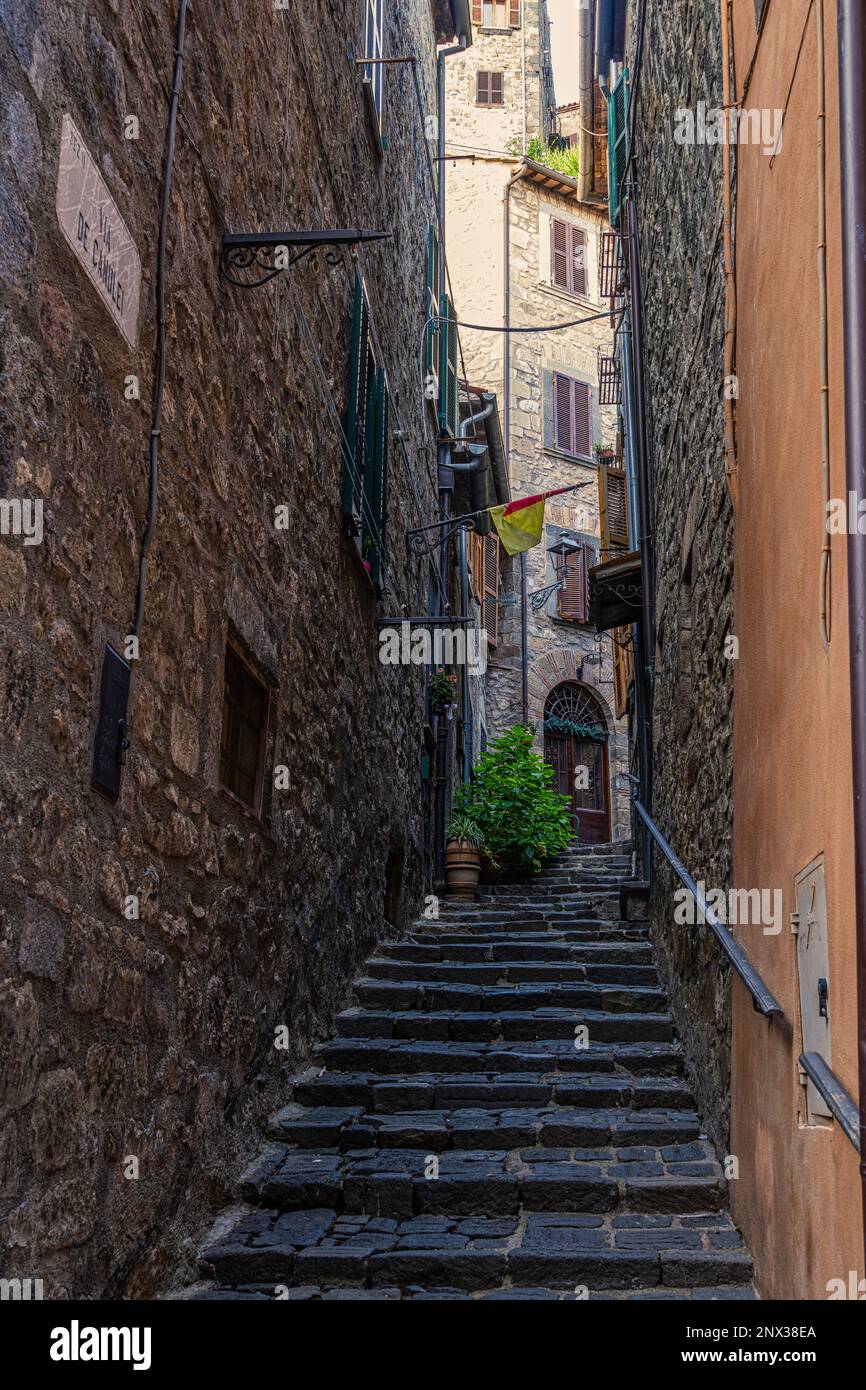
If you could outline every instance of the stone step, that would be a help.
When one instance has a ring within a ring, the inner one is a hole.
[[[518,930],[539,933],[561,929],[569,932],[578,931],[591,937],[615,941],[624,937],[648,939],[649,925],[647,919],[625,920],[618,915],[605,920],[565,906],[543,910],[536,905],[508,909],[498,906],[472,908],[465,904],[449,904],[440,901],[439,919],[417,920],[413,929],[421,928],[432,932],[453,930],[455,925],[470,925],[481,932]]]
[[[693,1110],[694,1101],[690,1088],[681,1077],[651,1077],[610,1072],[522,1072],[498,1074],[459,1073],[447,1074],[426,1072],[383,1078],[375,1073],[327,1071],[308,1075],[293,1086],[293,1101],[314,1108],[356,1107],[368,1113],[387,1114],[407,1111],[446,1110],[450,1108],[495,1109],[529,1106],[596,1107],[621,1107],[632,1110]]]
[[[587,963],[571,961],[540,963],[503,959],[496,961],[442,961],[420,958],[403,959],[392,956],[368,959],[366,969],[368,978],[395,982],[418,980],[426,983],[455,983],[489,985],[585,982],[597,984],[657,985],[658,977],[655,966],[591,961]]]
[[[448,933],[425,940],[418,935],[395,942],[384,942],[379,945],[375,960],[416,961],[426,963],[446,963],[527,962],[542,965],[559,962],[587,965],[639,965],[653,967],[652,951],[648,943],[637,941],[610,942],[557,940],[546,939],[551,934],[537,935],[497,934],[472,935]]]
[[[396,981],[368,976],[355,981],[354,995],[363,1007],[376,1010],[435,1012],[442,1011],[489,1013],[576,1009],[618,1014],[662,1012],[667,999],[659,986],[600,983],[578,979],[571,982],[464,983],[413,978]]]
[[[518,1214],[522,1211],[624,1212],[672,1215],[717,1210],[726,1203],[726,1183],[709,1143],[695,1140],[688,1143],[657,1146],[653,1144],[601,1148],[565,1145],[507,1150],[487,1149],[435,1152],[427,1146],[360,1150],[342,1153],[332,1149],[306,1149],[270,1144],[240,1180],[241,1199],[286,1211],[327,1207],[341,1214],[375,1214],[405,1219],[413,1215],[444,1215],[493,1216]]]
[[[636,1296],[674,1296],[674,1290],[702,1291],[704,1297],[751,1296],[752,1265],[740,1236],[727,1215],[709,1211],[669,1216],[611,1215],[605,1212],[530,1211],[489,1218],[448,1214],[404,1217],[342,1213],[329,1206],[303,1211],[275,1212],[260,1210],[241,1213],[232,1228],[203,1249],[200,1259],[202,1272],[227,1287],[245,1286],[273,1297],[279,1284],[319,1294],[324,1289],[417,1296],[420,1291],[450,1290],[505,1296],[531,1290],[552,1296],[591,1297],[598,1291],[618,1291]]]
[[[567,1076],[620,1071],[642,1077],[677,1077],[683,1073],[682,1055],[678,1045],[668,1040],[607,1043],[591,1038],[586,1049],[576,1050],[571,1032],[566,1039],[549,1037],[512,1043],[471,1040],[460,1041],[363,1037],[349,1033],[317,1046],[316,1059],[331,1071],[367,1072],[373,1085],[379,1076],[415,1076],[423,1073],[508,1075],[538,1069]]]
[[[546,1008],[472,1011],[467,1009],[432,1011],[357,1008],[345,1010],[335,1020],[336,1033],[343,1036],[427,1040],[480,1041],[523,1041],[574,1037],[577,1026],[586,1026],[590,1040],[609,1042],[670,1042],[674,1037],[670,1014],[659,1012],[640,1013],[582,1009],[578,1015],[574,1009]]]
[[[275,1289],[274,1284],[230,1285],[204,1281],[176,1294],[168,1295],[170,1299],[186,1301],[259,1301],[277,1297],[283,1301],[564,1301],[680,1301],[755,1301],[757,1296],[751,1285],[725,1285],[675,1289],[663,1286],[616,1290],[607,1289],[576,1294],[570,1285],[566,1288],[525,1287],[508,1282],[490,1290],[465,1290],[442,1286],[428,1289],[415,1285],[404,1289],[394,1286],[309,1285],[286,1286],[285,1281],[278,1281]]]
[[[335,1149],[344,1153],[377,1149],[422,1149],[430,1153],[454,1153],[469,1150],[522,1150],[524,1157],[536,1149],[596,1150],[638,1148],[643,1157],[655,1146],[665,1155],[674,1146],[692,1146],[692,1160],[700,1165],[704,1160],[695,1145],[699,1141],[700,1125],[695,1111],[547,1107],[469,1108],[464,1101],[462,1108],[410,1110],[393,1113],[366,1112],[360,1107],[308,1107],[294,1102],[271,1119],[270,1136],[304,1149]],[[646,1157],[639,1165],[641,1176],[663,1176],[658,1159]]]

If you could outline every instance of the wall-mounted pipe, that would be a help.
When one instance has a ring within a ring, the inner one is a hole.
[[[859,498],[866,496],[866,259],[862,234],[866,225],[866,155],[862,134],[866,126],[866,9],[860,0],[838,0],[838,34],[844,312],[844,349],[847,488]],[[855,906],[861,1199],[864,1228],[864,1258],[866,1262],[866,536],[853,529],[847,539],[855,854]]]

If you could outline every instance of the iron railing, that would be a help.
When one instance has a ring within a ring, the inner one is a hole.
[[[639,801],[635,798],[634,806],[648,830],[682,883],[692,895],[705,920],[734,969],[750,992],[755,1009],[768,1018],[784,1016],[783,1010],[728,929],[721,923],[707,903],[703,894],[650,815]],[[644,867],[647,874],[649,865]]]
[[[800,1055],[799,1064],[827,1104],[831,1112],[856,1150],[860,1153],[859,1124],[859,1110],[842,1083],[821,1055],[815,1052],[807,1052]]]

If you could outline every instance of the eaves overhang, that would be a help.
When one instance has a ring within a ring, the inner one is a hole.
[[[642,609],[642,580],[640,552],[630,552],[615,557],[589,569],[590,607],[590,620],[600,633],[617,627],[629,625],[640,620]]]

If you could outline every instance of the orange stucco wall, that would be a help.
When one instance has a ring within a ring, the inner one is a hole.
[[[815,12],[806,0],[771,4],[744,105],[749,108],[782,108],[796,67],[780,152],[772,161],[758,146],[739,147],[737,234],[738,330],[737,334],[739,499],[735,531],[735,629],[739,642],[734,691],[734,886],[783,889],[783,932],[765,936],[760,926],[739,927],[737,934],[785,1011],[784,1023],[768,1023],[754,1012],[744,989],[734,981],[732,1060],[732,1153],[739,1161],[739,1177],[732,1185],[735,1213],[753,1252],[762,1297],[824,1300],[829,1280],[864,1272],[857,1154],[837,1125],[808,1128],[797,1066],[801,1043],[796,941],[790,930],[795,874],[823,851],[826,863],[833,1067],[853,1098],[857,1096],[854,884],[845,536],[832,538],[831,643],[825,651],[819,628],[819,570],[824,521],[821,467],[818,259],[817,48]],[[831,496],[845,497],[845,480],[836,5],[825,0]],[[739,92],[756,50],[754,0],[734,0],[734,45]]]

